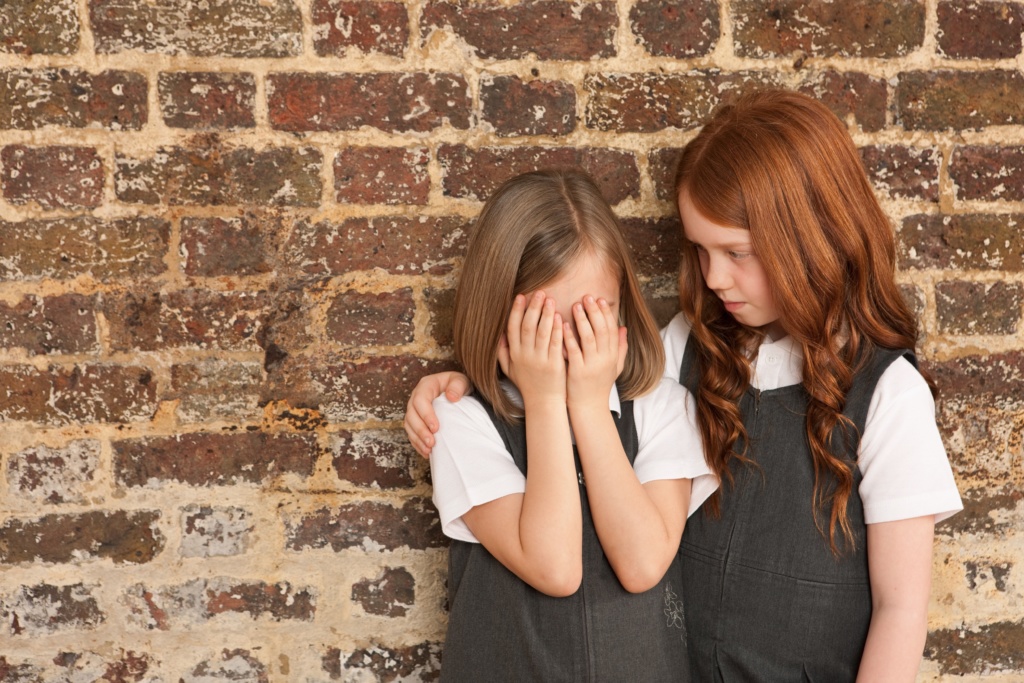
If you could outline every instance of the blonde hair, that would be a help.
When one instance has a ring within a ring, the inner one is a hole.
[[[598,254],[621,276],[619,316],[629,335],[626,363],[617,383],[624,401],[651,391],[663,373],[664,353],[658,330],[642,296],[632,260],[617,219],[592,179],[580,170],[547,170],[522,174],[503,183],[486,202],[474,227],[456,293],[454,317],[454,354],[480,395],[492,405],[496,413],[508,422],[522,418],[522,410],[511,402],[500,387],[501,374],[497,358],[500,339],[505,330],[515,295],[536,290],[560,276],[583,255]]]

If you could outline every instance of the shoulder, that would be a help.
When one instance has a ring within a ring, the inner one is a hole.
[[[663,328],[660,333],[665,350],[666,360],[665,376],[677,378],[690,332],[691,326],[682,312],[676,314],[670,322]]]
[[[934,401],[928,384],[920,373],[906,357],[899,357],[888,366],[881,375],[874,389],[869,407],[867,419],[869,424],[873,417],[882,412],[905,410],[917,406],[934,414]]]

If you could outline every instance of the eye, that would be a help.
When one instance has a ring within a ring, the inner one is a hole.
[[[730,257],[736,260],[741,260],[749,257],[751,254],[750,252],[730,251],[728,253]]]

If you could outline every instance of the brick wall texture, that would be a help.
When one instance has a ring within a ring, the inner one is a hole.
[[[1024,681],[1024,4],[1021,0],[468,0],[8,0],[0,7],[0,682],[71,681],[428,681],[437,679],[446,617],[446,548],[430,498],[426,463],[411,451],[400,428],[406,395],[422,373],[451,367],[451,307],[468,227],[484,199],[506,176],[536,167],[578,165],[593,173],[628,230],[651,302],[663,323],[674,313],[678,238],[669,174],[677,153],[718,103],[765,84],[797,88],[822,100],[847,124],[899,239],[899,282],[921,318],[921,357],[940,383],[939,421],[967,509],[937,531],[927,647],[919,681]]]

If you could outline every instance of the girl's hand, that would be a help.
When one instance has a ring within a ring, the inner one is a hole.
[[[525,405],[537,402],[555,401],[564,404],[566,393],[566,370],[562,353],[563,337],[561,316],[556,312],[554,300],[547,298],[541,290],[532,294],[528,302],[524,295],[517,295],[512,306],[506,332],[506,342],[499,347],[499,362],[503,371],[521,392]]]
[[[435,441],[433,435],[440,427],[432,406],[432,401],[444,393],[450,401],[456,402],[464,395],[470,392],[472,388],[467,377],[459,372],[450,371],[428,375],[420,379],[409,399],[403,424],[407,437],[414,448],[422,457],[429,457]]]
[[[608,394],[624,366],[627,348],[626,328],[618,325],[617,316],[604,298],[597,300],[587,294],[582,302],[574,305],[572,310],[579,338],[578,343],[567,324],[564,334],[566,351],[569,363],[567,389],[567,401],[572,405],[590,402],[607,408]]]

